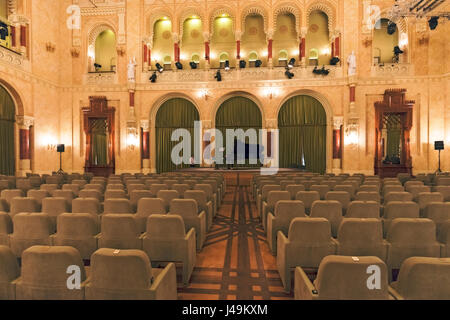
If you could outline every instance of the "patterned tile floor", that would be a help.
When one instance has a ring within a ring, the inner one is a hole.
[[[262,227],[257,217],[256,203],[251,198],[251,188],[247,185],[229,185],[227,192],[221,207],[207,236],[205,244],[201,252],[197,254],[196,265],[188,287],[183,287],[179,283],[179,299],[184,300],[268,300],[293,299],[293,293],[289,294],[284,292],[276,266],[276,258],[270,253]]]

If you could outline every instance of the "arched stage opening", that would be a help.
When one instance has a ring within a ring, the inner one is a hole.
[[[10,175],[14,176],[16,171],[15,156],[15,109],[16,111],[14,100],[6,89],[0,84],[0,174],[5,175]]]

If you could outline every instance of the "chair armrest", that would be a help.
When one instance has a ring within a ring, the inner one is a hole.
[[[396,300],[404,300],[404,298],[393,288],[394,287],[388,286],[388,293]]]
[[[194,238],[195,241],[195,229],[193,228],[191,228],[186,235],[185,238],[186,241],[191,241],[191,238]]]
[[[55,239],[57,234],[55,233],[56,234],[52,234],[49,236],[50,244],[51,246],[55,246]]]
[[[152,286],[151,284],[150,290],[154,291],[156,300],[176,300],[177,298],[176,270],[175,265],[172,261],[163,269],[153,281]]]
[[[336,254],[338,252],[339,242],[338,240],[331,237],[331,243],[334,245],[335,251]]]
[[[294,295],[296,300],[314,300],[318,299],[318,294],[315,287],[311,282],[301,267],[295,267],[294,284]]]
[[[139,236],[140,241],[141,240],[142,240],[146,237],[147,233],[148,232],[145,232],[143,233]]]

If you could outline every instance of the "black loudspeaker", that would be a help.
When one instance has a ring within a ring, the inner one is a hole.
[[[444,141],[435,141],[435,150],[444,150]]]
[[[63,153],[64,151],[65,153],[65,145],[63,144],[58,144],[57,147],[57,152]]]

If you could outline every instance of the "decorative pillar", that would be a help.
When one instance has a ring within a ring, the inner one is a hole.
[[[142,172],[145,173],[149,173],[150,171],[150,141],[149,124],[149,120],[142,120],[140,121],[141,131],[141,148],[142,168]]]
[[[340,172],[342,168],[342,129],[344,121],[344,120],[343,116],[337,116],[333,118],[333,126],[334,124],[333,133],[333,173],[340,173]]]
[[[356,76],[349,76],[349,97],[350,103],[349,108],[349,112],[352,116],[356,114],[356,84],[357,86]]]
[[[236,54],[237,64],[239,67],[239,63],[238,63],[241,58],[240,51],[241,53],[241,31],[235,31],[236,47]]]
[[[144,70],[148,70],[149,63],[148,56],[148,47],[146,43],[143,43],[143,66]]]
[[[21,25],[20,28],[20,51],[22,54],[26,54],[27,50],[27,26],[25,25]]]
[[[30,138],[30,128],[34,123],[34,118],[26,116],[17,116],[16,120],[18,125],[19,131],[19,162],[19,167],[20,175],[24,175],[31,172],[31,161]]]
[[[267,33],[267,37],[268,49],[267,48],[268,64],[269,68],[272,68],[273,66],[273,30],[269,30]]]
[[[16,27],[12,25],[10,28],[11,30],[11,46],[14,51],[16,48]]]
[[[208,69],[210,68],[210,41],[210,36],[208,32],[204,32],[203,34],[205,46],[205,59],[206,65],[205,63],[205,68]]]
[[[302,27],[301,32],[300,42],[299,53],[301,66],[304,67],[306,66],[306,39],[308,28],[306,27]]]
[[[334,53],[333,57],[338,57],[339,59],[341,58],[340,51],[340,33],[337,31],[335,35],[334,44]]]

